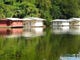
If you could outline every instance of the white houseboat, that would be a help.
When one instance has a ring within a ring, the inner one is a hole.
[[[42,22],[46,20],[45,19],[34,17],[30,17],[28,18],[24,18],[24,25],[27,27],[43,27],[44,26],[44,22]]]
[[[69,19],[70,23],[70,26],[80,26],[80,18],[73,18]]]
[[[33,22],[32,19],[28,18],[24,18],[23,21],[24,19],[23,25],[24,23],[24,28],[29,28],[27,29],[31,28],[32,22]]]
[[[52,21],[52,25],[55,26],[69,26],[69,20],[61,19],[56,19]]]

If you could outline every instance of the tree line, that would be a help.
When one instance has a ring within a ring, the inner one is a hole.
[[[63,18],[67,19],[73,17],[80,17],[80,0],[0,0],[0,18],[15,17],[21,18],[28,17],[39,17],[47,19],[47,21],[51,21],[53,19],[57,19],[55,18],[59,19],[57,18],[61,19],[65,19]]]

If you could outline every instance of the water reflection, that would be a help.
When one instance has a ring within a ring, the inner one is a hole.
[[[78,54],[71,54],[73,55],[69,54],[65,55],[60,57],[60,60],[80,60],[80,53]]]
[[[0,28],[0,36],[4,36],[9,34],[8,30],[6,29],[8,28]]]
[[[77,29],[78,31],[78,27],[66,27],[68,28],[64,27],[55,27],[52,31],[50,28],[46,28],[44,31],[44,28],[28,28],[30,29],[25,28],[21,29],[23,28],[13,28],[7,29],[1,28],[0,35],[8,37],[9,38],[6,38],[0,37],[0,60],[12,60],[10,59],[17,60],[38,60],[36,59],[41,60],[80,60],[80,35],[77,35],[77,32],[76,35],[72,35],[72,30],[76,30]],[[57,34],[56,31],[58,30],[61,30],[59,31],[58,32]],[[26,39],[28,37],[31,39]],[[10,37],[14,37],[15,38],[10,38]],[[31,37],[35,37],[36,38],[31,38]],[[53,30],[53,34],[52,32]],[[19,38],[16,38],[17,37]]]
[[[52,30],[54,32],[52,33],[59,34],[74,34],[72,35],[77,34],[75,35],[80,34],[80,26],[70,26],[72,27],[66,26],[54,26]]]
[[[57,26],[53,27],[53,33],[58,34],[64,34],[68,33],[69,29],[69,26]]]
[[[69,29],[70,34],[77,34],[75,35],[80,34],[80,26],[74,26],[70,27],[70,31]]]
[[[22,37],[20,36],[25,37],[30,37],[43,36],[44,34],[44,28],[40,27],[41,28],[36,27],[38,28],[28,28],[30,29],[24,28],[0,28],[0,36],[7,37],[7,38],[16,37]]]
[[[43,36],[44,34],[44,28],[40,27],[36,27],[36,28],[24,29],[23,36],[26,37],[32,37],[39,36]]]
[[[80,57],[61,57],[60,60],[80,60]]]
[[[23,28],[11,28],[6,30],[8,31],[5,33],[9,33],[5,35],[7,36],[5,37],[9,38],[16,37],[20,37],[21,36],[23,32]],[[5,29],[6,29],[6,28],[5,27]]]

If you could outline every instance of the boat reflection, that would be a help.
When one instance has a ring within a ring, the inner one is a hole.
[[[72,34],[78,34],[76,35],[80,34],[80,26],[74,26],[70,27],[69,33]]]
[[[22,35],[23,31],[23,29],[21,28],[10,28],[12,29],[7,29],[8,31],[6,32],[10,33],[6,35],[7,38],[18,37],[20,37]]]
[[[7,31],[10,31],[6,28],[0,28],[0,36],[4,36],[9,34],[9,32]]]
[[[23,36],[26,37],[30,37],[43,36],[44,34],[44,28],[40,27],[36,27],[36,28],[24,29]]]
[[[68,55],[60,56],[60,60],[80,60],[80,54],[66,54]]]
[[[55,34],[71,34],[76,35],[80,34],[80,26],[70,26],[72,27],[68,26],[55,26],[54,28],[53,26],[52,32]]]
[[[52,31],[54,32],[52,33],[59,34],[64,34],[68,33],[69,29],[69,26],[56,26],[54,27],[53,27]]]
[[[25,37],[30,37],[43,36],[44,32],[44,28],[40,27],[41,28],[38,27],[36,28],[28,28],[30,29],[22,28],[0,28],[0,36],[9,38],[16,37],[22,37],[20,36]]]

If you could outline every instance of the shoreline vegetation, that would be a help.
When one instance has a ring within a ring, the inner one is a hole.
[[[6,18],[10,17],[14,18],[18,18],[33,17],[38,17],[43,18],[47,20],[49,22],[54,19],[66,19],[74,17],[80,17],[80,1],[78,0],[0,0],[0,18]]]

